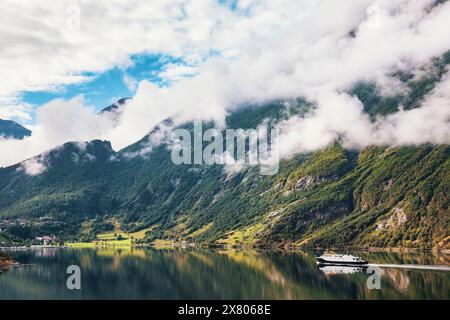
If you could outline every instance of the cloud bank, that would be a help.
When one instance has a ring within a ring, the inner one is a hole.
[[[367,114],[363,112],[363,106],[359,100],[346,94],[332,93],[326,93],[319,95],[317,103],[318,108],[304,118],[294,117],[279,124],[280,133],[280,156],[285,157],[290,157],[300,152],[311,151],[322,148],[339,139],[346,148],[360,148],[370,145],[387,145],[391,146],[414,145],[427,143],[438,144],[450,144],[450,79],[448,75],[433,91],[422,104],[420,108],[400,111],[385,117],[379,117],[376,121],[372,121]]]
[[[0,165],[5,165],[14,164],[26,159],[28,159],[48,150],[59,146],[69,141],[87,141],[95,139],[101,139],[106,136],[108,132],[114,128],[115,124],[115,120],[113,114],[104,113],[100,115],[96,113],[93,107],[85,105],[83,98],[81,96],[67,101],[59,99],[54,100],[38,109],[37,114],[37,124],[31,128],[34,134],[22,140],[6,139],[0,139],[0,149],[4,151],[0,155]]]
[[[350,0],[343,2],[330,0],[276,1],[253,0],[238,1],[235,10],[213,1],[180,1],[159,2],[135,1],[131,2],[103,1],[74,3],[80,10],[79,28],[67,28],[66,6],[33,1],[30,7],[25,8],[13,1],[7,8],[6,21],[0,22],[0,40],[10,43],[1,54],[2,68],[8,73],[0,81],[0,95],[7,97],[21,91],[55,88],[64,84],[86,80],[83,71],[103,71],[115,65],[127,65],[131,53],[156,52],[182,57],[183,63],[168,67],[163,76],[173,82],[165,88],[146,81],[139,82],[134,99],[127,104],[117,125],[104,116],[95,114],[80,98],[68,101],[56,100],[40,108],[33,136],[22,141],[1,141],[0,148],[8,151],[0,155],[0,166],[16,163],[69,140],[109,139],[115,149],[120,149],[140,139],[165,117],[174,116],[175,123],[191,120],[213,120],[222,126],[228,112],[243,104],[263,103],[275,99],[286,99],[303,96],[318,106],[306,119],[293,118],[281,124],[282,153],[286,155],[320,148],[339,136],[348,147],[361,147],[371,144],[388,144],[449,143],[449,79],[445,79],[426,100],[419,109],[401,112],[373,122],[363,113],[361,102],[345,93],[357,81],[375,81],[386,94],[406,89],[389,75],[396,70],[406,70],[418,73],[417,68],[450,49],[450,2],[439,4],[431,0],[404,1],[368,0]],[[123,79],[134,87],[138,85],[130,79]],[[49,19],[36,18],[36,12]]]

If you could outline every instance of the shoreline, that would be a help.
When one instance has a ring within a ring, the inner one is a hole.
[[[238,250],[255,249],[297,251],[303,249],[315,251],[348,251],[371,252],[402,253],[425,253],[446,255],[450,255],[450,249],[422,248],[399,248],[367,247],[332,247],[328,248],[318,247],[315,248],[311,247],[285,246],[275,245],[262,245],[258,246],[250,245],[234,245],[212,244],[186,243],[178,243],[173,242],[169,243],[129,244],[113,244],[109,245],[105,243],[101,245],[96,245],[93,243],[65,243],[65,245],[50,245],[46,246],[42,245],[26,246],[20,246],[0,247],[0,250],[16,250],[39,249],[65,249],[63,248],[82,249],[88,248],[95,249],[100,248],[107,249],[118,248],[116,249],[127,248],[154,248],[158,249],[171,248],[177,248],[186,249],[190,248],[217,249],[234,249]]]
[[[19,251],[45,249],[55,250],[68,249],[73,249],[77,250],[84,249],[92,249],[96,251],[106,250],[132,252],[135,250],[142,249],[186,251],[204,250],[227,251],[245,252],[250,250],[263,252],[266,251],[282,251],[286,253],[305,255],[310,254],[315,257],[320,251],[323,252],[324,248],[302,248],[307,250],[292,246],[235,246],[213,245],[188,244],[172,243],[172,245],[142,244],[123,246],[106,245],[96,246],[80,246],[79,242],[77,246],[70,246],[66,245],[56,246],[34,246],[26,247],[22,246],[18,247],[0,247],[0,272],[4,272],[15,266],[20,266],[21,264],[11,259],[8,253],[1,255],[2,251]],[[422,254],[433,258],[440,262],[434,265],[440,265],[450,267],[450,256],[448,252],[422,248],[421,249],[403,248],[381,248],[377,247],[369,248],[362,248],[350,247],[337,249],[339,248],[327,249],[330,251],[355,254],[374,253],[378,252],[396,254]],[[403,267],[408,269],[411,265],[407,266]],[[385,266],[383,263],[379,266]]]

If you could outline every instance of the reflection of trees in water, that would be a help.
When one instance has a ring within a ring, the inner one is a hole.
[[[283,272],[289,283],[297,288],[301,298],[310,299],[351,299],[356,297],[358,282],[349,281],[349,277],[345,275],[339,275],[331,278],[322,273],[318,268],[313,254],[302,255],[295,253],[290,253],[286,252],[277,254],[271,258],[274,264]],[[352,275],[353,278],[358,275]]]
[[[409,288],[411,281],[407,274],[398,269],[380,268],[380,275],[384,278],[386,278],[390,280],[395,288],[399,291],[401,292],[405,292]]]
[[[11,267],[11,265],[13,262],[8,254],[3,252],[0,252],[0,273],[5,272]]]
[[[389,264],[412,264],[427,265],[446,264],[450,264],[450,256],[443,253],[438,253],[434,252],[425,254],[420,252],[392,252],[380,251],[378,252],[358,252],[358,256],[359,255],[372,263]]]
[[[104,250],[84,249],[82,250],[60,250],[57,255],[37,255],[32,252],[14,253],[14,258],[24,263],[37,263],[29,269],[18,269],[2,278],[2,289],[6,288],[11,296],[24,297],[38,297],[43,291],[47,295],[43,298],[81,298],[92,299],[96,298],[163,299],[364,299],[388,298],[392,299],[413,298],[448,298],[450,275],[442,272],[414,271],[382,269],[382,290],[368,290],[366,287],[367,273],[361,273],[328,277],[316,267],[314,255],[296,252],[245,250],[196,250],[168,249],[164,250],[142,249]],[[429,259],[414,256],[403,258],[400,254],[368,253],[363,257],[381,263],[415,263]],[[82,272],[82,292],[69,292],[65,287],[67,265],[72,264],[80,265]]]

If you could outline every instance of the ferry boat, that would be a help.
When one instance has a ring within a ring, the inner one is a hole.
[[[343,254],[326,253],[316,258],[319,265],[366,265],[369,263],[368,262],[356,256]]]

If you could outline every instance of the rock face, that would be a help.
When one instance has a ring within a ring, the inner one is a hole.
[[[305,190],[309,188],[322,182],[326,181],[326,179],[324,178],[315,177],[310,175],[307,175],[303,177],[296,181],[295,185],[295,189],[298,190]]]
[[[389,228],[397,228],[404,224],[408,221],[408,218],[406,214],[402,208],[393,207],[392,214],[388,219],[382,221],[377,224],[377,229],[379,230],[383,230]]]
[[[218,165],[177,165],[172,160],[170,146],[161,139],[170,129],[181,128],[192,132],[195,124],[188,122],[177,127],[168,119],[150,131],[144,138],[121,150],[115,151],[107,141],[94,141],[82,143],[67,143],[36,158],[0,170],[0,228],[7,230],[12,237],[32,240],[43,234],[53,234],[64,240],[78,239],[83,236],[94,238],[113,220],[118,221],[123,229],[132,232],[149,229],[144,240],[149,243],[159,240],[216,243],[230,234],[250,238],[253,244],[264,245],[304,244],[323,248],[336,246],[427,248],[450,249],[449,187],[450,145],[368,146],[360,150],[347,149],[337,141],[322,149],[281,160],[278,175],[262,176],[258,167],[246,166],[235,172]],[[420,100],[430,93],[429,78],[424,78],[423,87],[418,88],[418,82],[406,83],[413,94],[406,93],[402,100],[392,101],[378,93],[377,88],[369,84],[358,86],[350,93],[361,101],[367,114],[374,117],[398,112],[401,106],[412,108]],[[282,103],[272,102],[256,107],[250,106],[230,112],[226,119],[226,128],[253,129],[268,121],[273,125],[294,115],[301,115],[311,104],[298,99],[298,105],[287,110]],[[118,109],[124,100],[105,109],[104,114]],[[33,229],[17,228],[23,222],[33,225]],[[446,70],[450,60],[450,51],[442,68]],[[38,219],[47,217],[45,223]]]

